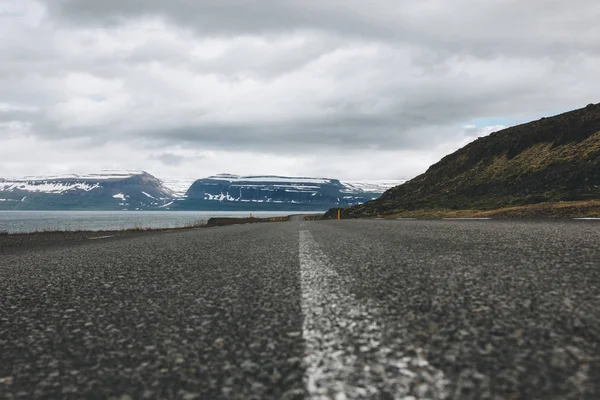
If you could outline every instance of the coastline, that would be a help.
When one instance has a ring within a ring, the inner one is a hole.
[[[204,223],[200,223],[173,228],[134,228],[118,230],[75,230],[71,231],[65,230],[40,231],[24,233],[10,233],[0,232],[0,255],[41,247],[59,246],[84,243],[91,240],[111,240],[145,235],[150,234],[172,232],[235,225],[254,223],[279,222],[283,222],[288,221],[291,216],[284,216],[280,217],[252,218],[227,218],[223,217],[211,218]]]

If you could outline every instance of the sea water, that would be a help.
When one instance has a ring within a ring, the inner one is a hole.
[[[276,212],[261,211],[256,212],[173,211],[0,211],[0,232],[19,233],[24,233],[40,231],[73,231],[80,230],[93,231],[116,230],[135,228],[173,228],[205,223],[210,217],[249,217],[251,212],[254,217],[267,217],[303,213],[298,211]],[[315,214],[314,210],[306,213]]]

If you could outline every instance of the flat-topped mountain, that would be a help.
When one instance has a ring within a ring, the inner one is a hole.
[[[377,198],[387,189],[403,182],[399,181],[343,182],[336,179],[299,177],[265,176],[240,176],[228,174],[220,174],[206,178],[196,180],[188,190],[183,198],[176,200],[172,207],[173,209],[214,210],[322,210],[332,207],[354,205]]]
[[[361,181],[341,182],[336,179],[299,177],[295,178],[276,176],[241,176],[222,174],[198,180],[184,179],[159,179],[145,171],[105,171],[95,174],[80,174],[9,179],[0,179],[0,210],[183,210],[206,211],[269,211],[324,210],[328,208],[358,204],[377,198],[386,190],[403,181]]]
[[[553,202],[600,199],[600,104],[591,104],[584,108],[506,129],[476,140],[431,166],[425,173],[400,186],[392,188],[376,200],[342,210],[345,217],[355,217],[401,213],[405,211],[446,209],[455,210],[473,209],[485,210],[547,202]],[[332,209],[327,215],[334,216],[337,211]]]
[[[87,174],[40,177],[29,177],[17,179],[0,179],[0,210],[70,210],[74,209],[107,210],[137,210],[158,208],[168,205],[172,200],[173,194],[171,190],[165,187],[159,179],[143,171],[104,171],[97,174]]]

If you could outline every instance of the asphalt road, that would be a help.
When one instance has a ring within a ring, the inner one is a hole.
[[[600,391],[600,221],[478,221],[295,221],[283,223],[245,225],[76,242],[70,246],[32,246],[0,255],[0,398],[113,398],[121,400],[143,398],[219,399],[305,398],[450,399],[599,399]]]

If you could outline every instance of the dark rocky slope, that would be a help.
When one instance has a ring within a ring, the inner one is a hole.
[[[356,217],[399,213],[412,210],[439,209],[466,209],[487,210],[510,206],[550,202],[600,199],[600,104],[591,104],[584,108],[506,129],[476,140],[433,165],[423,174],[400,186],[390,189],[379,198],[361,205],[342,209],[344,217]],[[330,210],[327,215],[336,216],[337,210]]]

